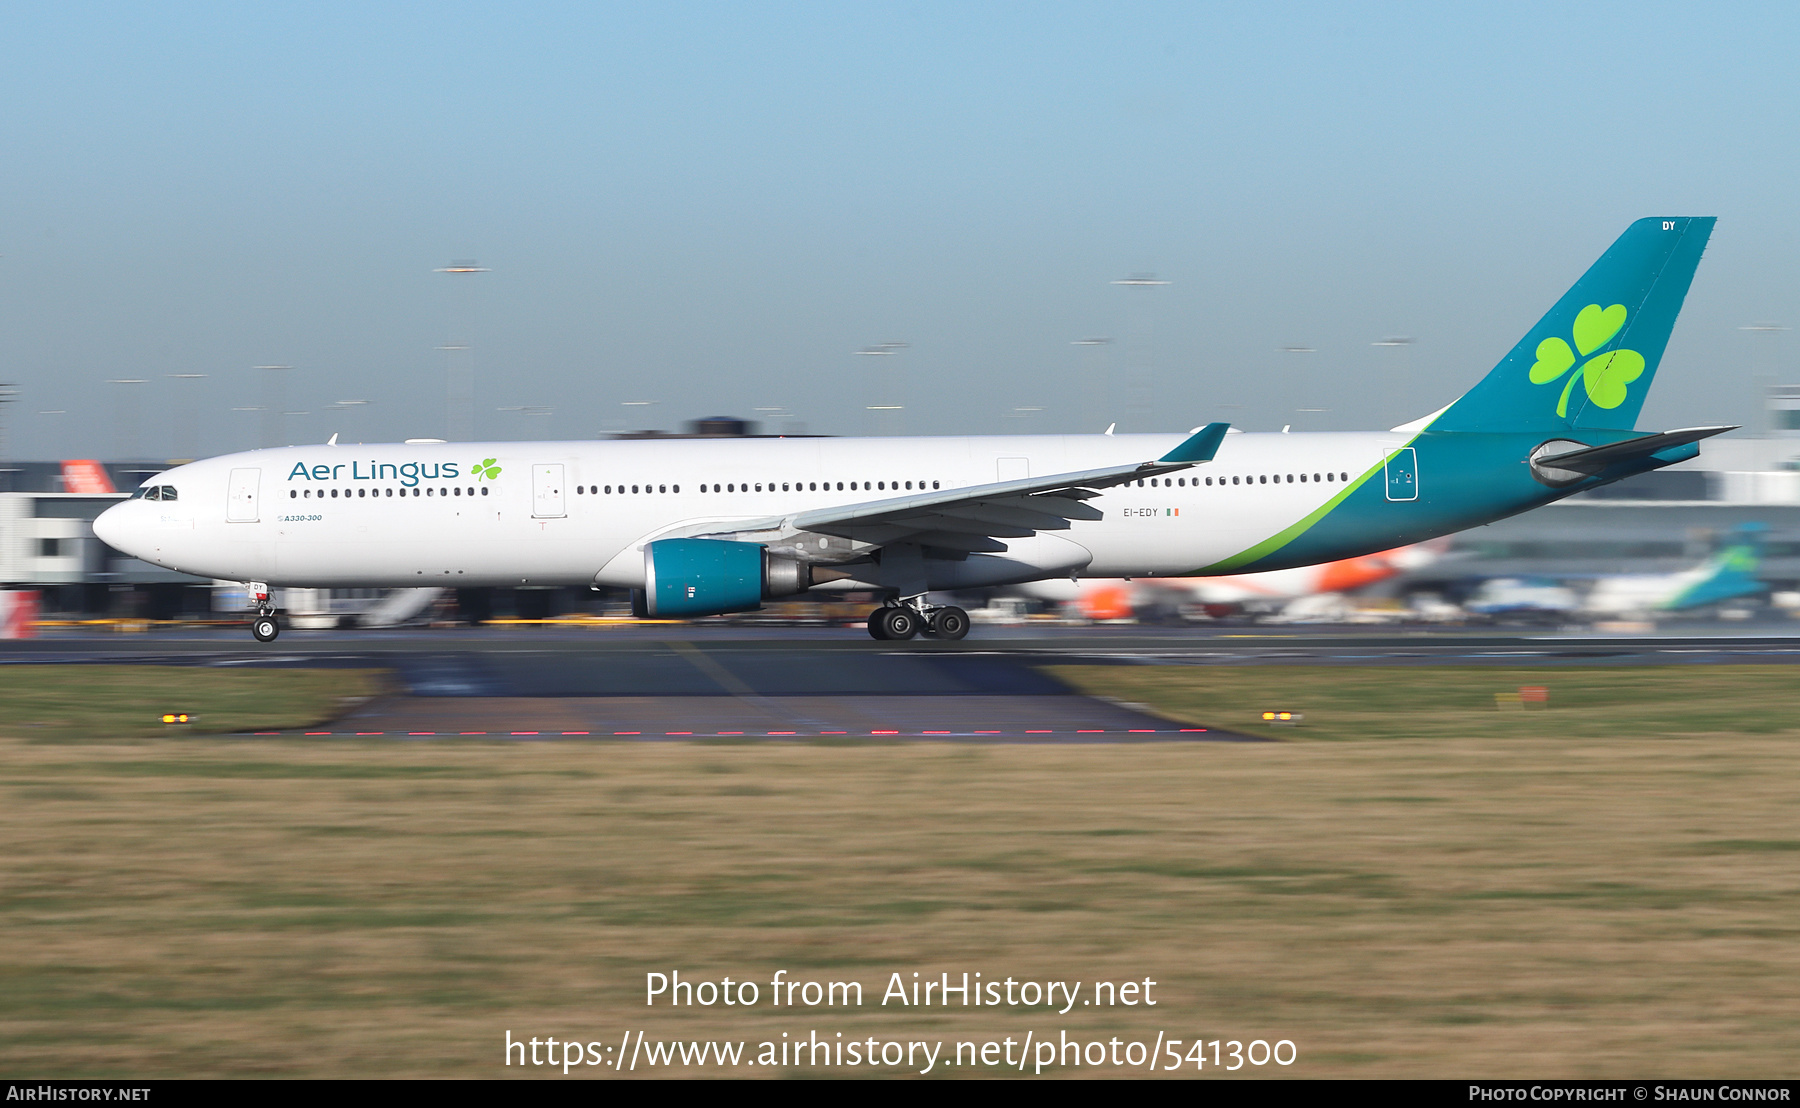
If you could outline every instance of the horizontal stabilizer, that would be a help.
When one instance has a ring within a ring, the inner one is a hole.
[[[1615,464],[1645,458],[1672,447],[1684,446],[1737,428],[1733,426],[1712,426],[1672,430],[1617,442],[1533,459],[1534,467],[1594,475]]]

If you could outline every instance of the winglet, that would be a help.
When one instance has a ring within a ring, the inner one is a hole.
[[[1207,462],[1212,460],[1230,427],[1229,423],[1215,422],[1207,424],[1170,452],[1157,460],[1162,463],[1189,464]]]

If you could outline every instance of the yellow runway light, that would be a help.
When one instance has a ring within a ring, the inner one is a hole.
[[[1264,711],[1261,719],[1265,722],[1283,724],[1296,724],[1304,719],[1304,713],[1282,710]]]
[[[161,717],[163,724],[186,724],[190,723],[192,718],[189,713],[181,712],[183,713],[164,713]]]

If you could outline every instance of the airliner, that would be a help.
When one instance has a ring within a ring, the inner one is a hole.
[[[1578,599],[1572,581],[1563,574],[1564,584],[1540,579],[1498,578],[1485,582],[1465,606],[1468,611],[1492,616],[1530,616],[1647,617],[1658,614],[1686,612],[1767,593],[1769,586],[1758,577],[1766,525],[1752,521],[1735,527],[1715,554],[1690,569],[1664,574],[1601,575],[1595,578],[1585,597]]]
[[[931,592],[1060,579],[1230,575],[1311,565],[1408,545],[1529,510],[1578,492],[1697,456],[1699,440],[1734,428],[1708,425],[1647,434],[1633,429],[1715,220],[1711,216],[1638,219],[1474,388],[1432,414],[1383,432],[1247,433],[1213,422],[1184,434],[452,443],[429,439],[382,445],[327,444],[258,450],[199,461],[160,473],[95,520],[95,534],[115,549],[182,573],[246,583],[259,607],[251,632],[266,643],[281,630],[271,587],[576,586],[630,588],[642,617],[684,618],[758,609],[764,601],[816,589],[873,590],[886,599],[867,619],[876,640],[961,639],[970,629],[965,611],[930,601]]]

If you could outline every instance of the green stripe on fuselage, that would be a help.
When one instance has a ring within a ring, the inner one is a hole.
[[[1278,551],[1307,531],[1335,509],[1377,473],[1383,472],[1392,453],[1388,453],[1376,465],[1343,487],[1325,503],[1300,520],[1272,536],[1239,553],[1195,571],[1195,575],[1213,575],[1236,572],[1240,568]],[[1409,440],[1405,445],[1411,445],[1414,440]]]
[[[1608,469],[1596,478],[1556,490],[1534,480],[1527,462],[1531,451],[1548,437],[1540,433],[1443,432],[1429,429],[1383,452],[1382,458],[1325,503],[1277,533],[1232,556],[1194,571],[1197,576],[1291,568],[1363,555],[1482,525],[1559,500],[1603,483],[1667,464],[1657,459],[1637,459]],[[1409,446],[1416,450],[1418,498],[1410,501],[1387,501],[1383,472],[1393,455]],[[1573,435],[1575,440],[1595,446],[1634,437],[1636,432],[1584,430]]]

